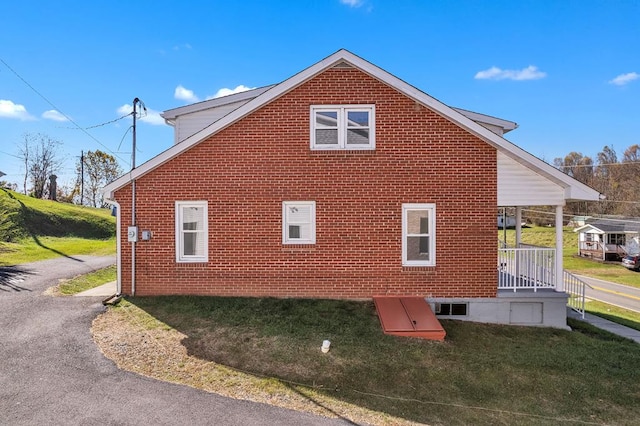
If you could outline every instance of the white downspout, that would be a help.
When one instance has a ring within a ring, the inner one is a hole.
[[[120,296],[122,292],[122,288],[121,255],[121,210],[120,205],[117,201],[105,198],[105,202],[113,206],[115,206],[116,210],[116,264],[117,269],[116,292],[116,296]]]
[[[131,245],[131,296],[135,296],[135,284],[136,272],[135,268],[136,264],[136,242],[132,240]],[[135,215],[135,203],[136,205],[135,196],[135,180],[132,179],[131,186],[132,184],[132,208],[131,214],[132,218],[131,222],[131,226],[135,227],[136,220]]]
[[[564,292],[563,255],[563,205],[557,205],[555,215],[556,243],[555,270],[556,268],[556,286],[555,290],[559,292]]]
[[[111,201],[116,207],[116,214],[117,232],[116,236],[117,242],[117,254],[116,258],[117,274],[117,281],[116,296],[120,296],[122,293],[122,287],[121,256],[121,209],[119,203],[115,201]]]

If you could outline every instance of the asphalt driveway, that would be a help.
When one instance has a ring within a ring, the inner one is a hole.
[[[100,297],[53,297],[41,294],[46,288],[57,283],[59,278],[66,278],[108,266],[114,262],[114,257],[98,257],[79,256],[74,258],[62,258],[9,268],[0,268],[0,423],[15,425],[81,424],[86,425],[138,425],[142,424],[165,425],[185,424],[192,425],[345,425],[347,421],[333,420],[261,404],[231,399],[179,385],[165,383],[120,370],[99,352],[90,335],[91,321],[104,310]]]

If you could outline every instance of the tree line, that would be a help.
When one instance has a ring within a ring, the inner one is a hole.
[[[18,144],[18,156],[22,164],[24,175],[21,188],[24,193],[36,198],[50,198],[63,202],[87,205],[94,207],[106,207],[100,189],[121,175],[122,170],[114,156],[99,150],[88,151],[78,159],[75,165],[77,176],[74,182],[65,184],[52,185],[56,174],[62,170],[64,163],[60,153],[61,142],[45,134],[26,133]],[[11,186],[4,182],[0,182],[1,186]],[[55,198],[51,192],[55,187]],[[17,190],[17,184],[12,189]]]
[[[581,182],[590,186],[606,196],[605,200],[597,202],[576,202],[568,203],[565,209],[566,214],[617,215],[631,217],[640,217],[640,147],[637,143],[626,148],[620,157],[613,146],[606,146],[598,153],[594,159],[579,152],[571,152],[564,157],[554,159],[554,166]]]

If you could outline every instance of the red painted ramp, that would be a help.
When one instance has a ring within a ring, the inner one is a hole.
[[[421,297],[389,297],[384,296],[373,298],[382,327],[386,334],[443,341],[446,335],[445,331],[432,311],[428,303]]]

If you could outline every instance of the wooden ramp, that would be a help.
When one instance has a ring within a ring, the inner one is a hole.
[[[446,333],[428,304],[423,297],[392,297],[382,296],[373,298],[382,327],[386,334],[401,336],[421,338],[425,339],[443,341],[445,337]]]

